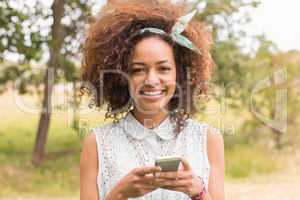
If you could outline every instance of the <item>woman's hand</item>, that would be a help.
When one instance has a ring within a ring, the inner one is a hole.
[[[107,199],[124,199],[140,197],[144,195],[157,189],[158,187],[153,185],[154,179],[154,178],[153,174],[161,171],[161,167],[152,166],[154,167],[143,167],[135,168],[119,181],[116,185],[112,190],[111,194],[108,194]]]
[[[201,192],[203,187],[204,187],[203,183],[201,179],[195,175],[191,167],[187,161],[186,159],[182,158],[181,162],[183,167],[181,170],[174,172],[165,172],[155,173],[155,176],[154,185],[160,187],[164,189],[172,190],[182,192],[186,194],[191,197],[196,195]]]

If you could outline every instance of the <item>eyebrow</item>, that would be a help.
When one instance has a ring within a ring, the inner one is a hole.
[[[130,65],[132,66],[133,65],[141,65],[146,66],[146,64],[142,62],[134,62]],[[154,64],[162,64],[168,62],[168,60],[161,60],[163,61],[159,61]]]

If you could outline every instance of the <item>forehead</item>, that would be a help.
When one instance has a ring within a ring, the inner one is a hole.
[[[172,63],[174,62],[173,48],[168,43],[157,37],[149,37],[151,38],[146,38],[137,43],[135,47],[134,47],[132,59],[135,61],[152,62],[160,61],[163,60],[167,60]]]

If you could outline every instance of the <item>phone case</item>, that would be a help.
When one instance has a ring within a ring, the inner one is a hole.
[[[155,166],[160,166],[163,172],[164,171],[177,171],[181,160],[182,159],[178,156],[166,156],[164,157],[160,157],[155,160]]]

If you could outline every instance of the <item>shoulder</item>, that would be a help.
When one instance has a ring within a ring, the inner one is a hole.
[[[100,154],[102,150],[101,147],[100,147],[105,140],[102,140],[103,136],[109,136],[114,135],[111,133],[117,133],[119,132],[115,130],[118,129],[117,123],[106,123],[108,124],[103,124],[90,129],[90,133],[85,137],[83,142],[82,144],[82,148],[80,160],[80,169],[82,174],[91,174],[95,175],[97,171],[98,167],[98,161]]]
[[[91,133],[84,138],[82,147],[85,148],[87,148],[91,146],[96,146],[96,135],[92,133]]]
[[[120,122],[112,122],[100,125],[99,125],[90,129],[90,135],[94,135],[93,136],[89,136],[94,139],[96,144],[96,148],[98,152],[99,155],[103,153],[103,149],[107,144],[111,145],[109,146],[118,145],[124,141],[124,130],[121,125]]]
[[[197,120],[193,119],[189,118],[191,119],[188,119],[188,126],[190,130],[193,134],[204,136],[205,141],[206,139],[207,149],[215,149],[213,148],[219,149],[223,149],[224,147],[223,135],[222,135],[220,130],[217,128],[212,126],[205,122],[201,122]]]
[[[207,133],[207,140],[208,148],[212,147],[213,148],[217,147],[222,148],[224,148],[224,144],[223,135],[222,135],[220,130],[214,127],[210,126],[208,126]]]
[[[82,145],[82,149],[80,163],[81,166],[84,166],[88,163],[93,163],[93,160],[96,160],[97,156],[97,152],[96,135],[94,134],[88,134],[90,135],[86,136],[84,140]]]
[[[116,133],[117,125],[116,123],[106,123],[108,124],[104,124],[91,128],[89,133],[85,138],[82,144],[82,149],[80,165],[87,165],[87,163],[94,164],[97,160],[98,154],[100,150],[99,144],[100,146],[102,142],[102,137],[108,135],[113,135],[110,133]]]

